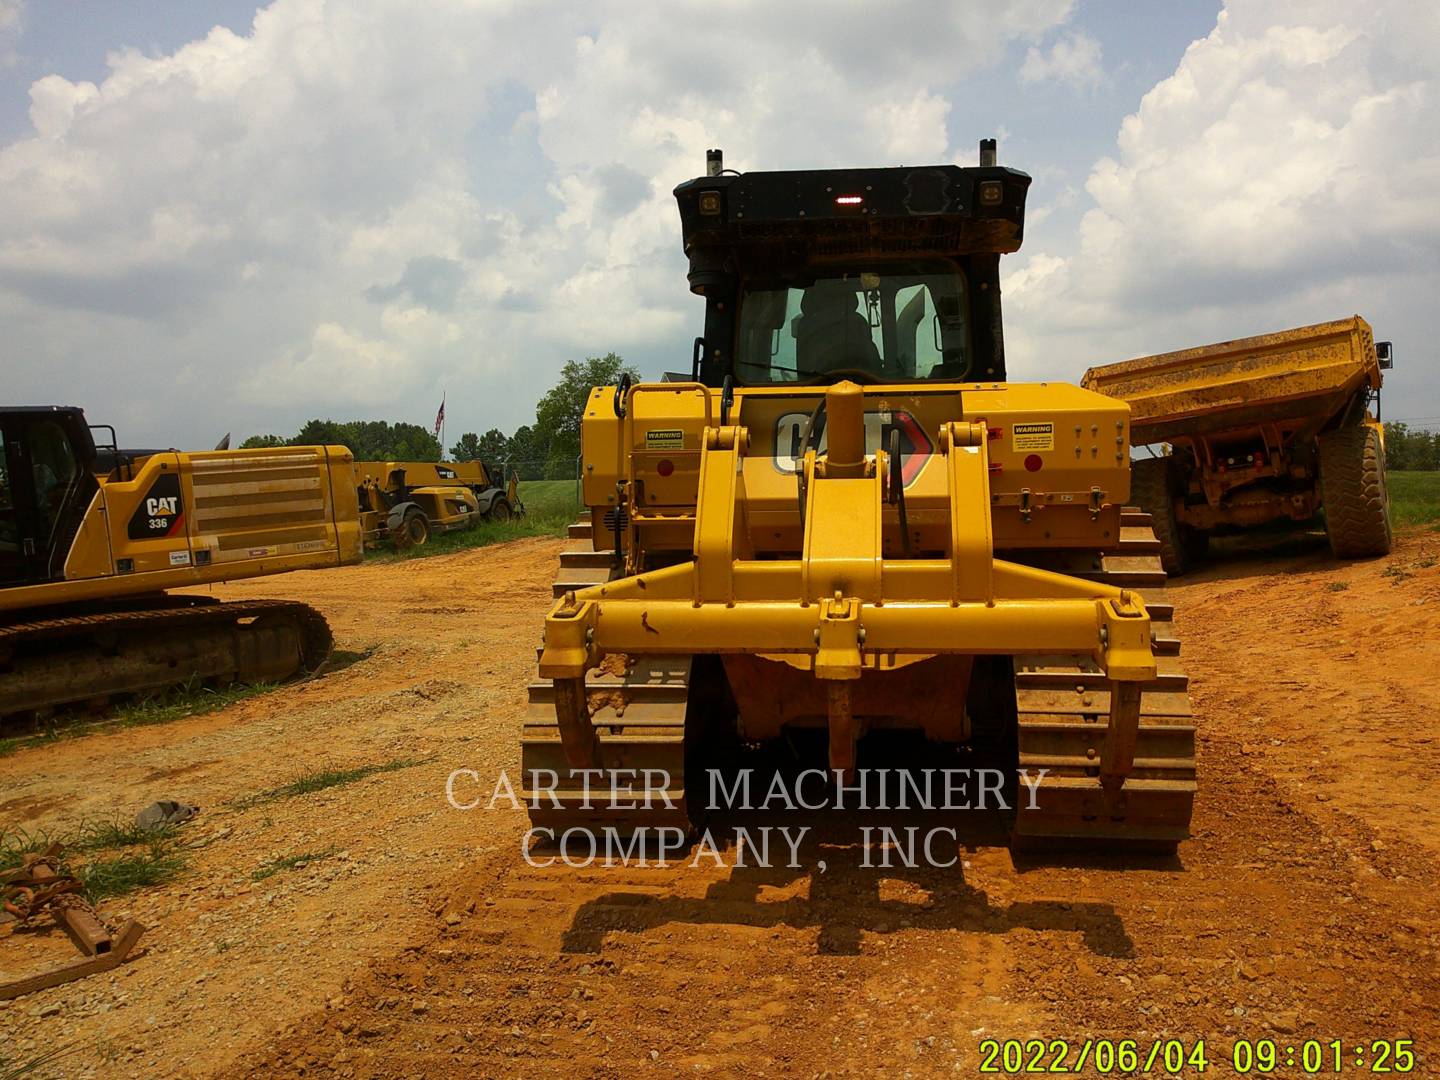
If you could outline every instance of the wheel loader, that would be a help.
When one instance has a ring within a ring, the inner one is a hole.
[[[1204,556],[1211,535],[1233,534],[1274,521],[1308,522],[1322,509],[1332,553],[1341,558],[1373,557],[1389,553],[1392,541],[1385,473],[1384,433],[1377,414],[1383,371],[1393,364],[1391,342],[1376,342],[1370,325],[1358,316],[1093,368],[1086,372],[1080,385],[1126,400],[1132,407],[1131,439],[1135,446],[1159,447],[1165,452],[1136,460],[1132,467],[1132,499],[1151,515],[1167,573],[1178,576]]]
[[[993,139],[983,142],[980,165],[733,173],[712,150],[706,174],[675,188],[691,288],[706,304],[688,378],[594,388],[582,414],[583,500],[589,511],[562,560],[521,742],[526,799],[536,836],[561,840],[586,831],[628,838],[655,827],[692,833],[701,817],[714,744],[766,745],[805,732],[822,739],[837,783],[854,778],[875,735],[915,732],[940,748],[981,741],[1007,745],[1036,794],[1014,813],[1013,842],[1021,847],[1167,851],[1187,836],[1195,789],[1194,727],[1149,517],[1126,507],[1130,489],[1129,406],[1070,384],[1007,382],[998,260],[1021,247],[1029,175],[995,164]]]
[[[361,540],[350,453],[345,447],[291,447],[230,451],[120,450],[109,427],[91,427],[79,407],[0,407],[0,716],[41,712],[78,702],[96,706],[116,696],[155,691],[188,682],[277,681],[318,668],[331,654],[332,635],[321,613],[301,603],[275,600],[216,602],[211,597],[169,590],[288,571],[355,563],[361,559]],[[97,444],[96,432],[108,432],[108,442]]]

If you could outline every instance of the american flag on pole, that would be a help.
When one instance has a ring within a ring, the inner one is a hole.
[[[434,434],[438,436],[444,423],[445,411],[445,400],[442,394],[442,403],[437,414],[434,426]]]

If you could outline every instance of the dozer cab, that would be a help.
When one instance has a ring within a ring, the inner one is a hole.
[[[332,634],[320,613],[301,603],[271,600],[225,602],[170,590],[228,580],[359,562],[362,547],[349,451],[339,446],[193,452],[118,449],[112,428],[89,426],[78,407],[0,407],[0,716],[35,713],[78,702],[96,706],[118,695],[151,692],[187,682],[276,681],[318,668],[331,654]],[[109,432],[108,444],[96,445],[95,431]]]
[[[825,735],[829,767],[843,781],[864,767],[867,734],[889,730],[917,732],[936,744],[1007,743],[1036,795],[1014,814],[1014,841],[1025,846],[1168,850],[1187,835],[1195,787],[1194,731],[1149,517],[1129,509],[1129,406],[1071,385],[1006,381],[998,259],[1021,246],[1028,175],[996,164],[988,141],[979,165],[752,173],[725,172],[715,151],[707,174],[675,188],[692,291],[705,299],[705,320],[688,378],[594,388],[582,417],[583,492],[590,519],[571,528],[577,546],[563,556],[522,745],[532,826],[561,841],[575,828],[625,837],[650,826],[690,832],[701,811],[712,738],[761,744],[809,729]]]

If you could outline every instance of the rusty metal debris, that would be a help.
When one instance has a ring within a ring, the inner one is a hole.
[[[56,842],[42,852],[27,854],[20,867],[0,873],[0,905],[4,905],[0,919],[9,919],[24,927],[47,915],[64,930],[81,953],[83,958],[41,973],[0,985],[0,1000],[6,1000],[112,969],[125,960],[146,929],[132,918],[114,931],[83,897],[83,885],[61,860],[62,846]]]

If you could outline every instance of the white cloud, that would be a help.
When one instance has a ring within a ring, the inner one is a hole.
[[[1434,7],[1399,0],[1360,7],[1345,3],[1280,3],[1232,0],[1208,37],[1192,44],[1172,75],[1154,87],[1121,126],[1115,154],[1096,162],[1085,188],[1094,204],[1083,217],[1074,253],[1033,252],[1017,262],[1007,281],[1012,376],[1073,375],[1086,364],[1360,313],[1375,321],[1378,334],[1428,343],[1433,333],[1422,321],[1440,282],[1440,20]],[[1434,363],[1421,353],[1409,372],[1397,367],[1394,382],[1434,397]]]
[[[6,67],[14,64],[17,59],[14,44],[22,29],[25,4],[24,0],[0,0],[0,67]]]
[[[1031,45],[1018,73],[1022,83],[1036,83],[1053,80],[1083,87],[1099,85],[1103,78],[1101,44],[1094,38],[1081,30],[1067,34],[1052,44],[1047,52]]]
[[[604,4],[279,0],[258,12],[248,35],[220,28],[169,55],[111,54],[107,76],[92,83],[50,75],[31,86],[32,136],[0,148],[0,319],[6,327],[10,393],[30,400],[79,399],[150,440],[179,441],[198,424],[236,430],[293,428],[306,417],[354,411],[428,413],[448,387],[455,424],[511,428],[525,420],[562,360],[583,351],[676,352],[682,365],[700,310],[686,289],[671,187],[702,170],[706,147],[725,146],[736,168],[908,163],[945,154],[949,83],[1002,61],[1007,43],[1036,40],[1069,18],[1069,0],[986,5],[919,0],[888,10],[880,33],[873,6],[856,1],[780,5],[748,0],[722,12],[699,0]]]
[[[651,369],[684,366],[700,312],[686,289],[671,187],[701,170],[705,148],[723,145],[732,168],[920,163],[978,135],[955,80],[1000,65],[1034,42],[1018,72],[1022,85],[1093,85],[1101,76],[1099,43],[1068,24],[1069,0],[988,5],[919,0],[888,10],[883,34],[860,0],[807,4],[736,3],[720,18],[701,0],[603,4],[275,0],[244,35],[221,29],[168,55],[112,54],[107,75],[92,82],[47,75],[29,88],[33,135],[0,148],[0,359],[11,400],[80,402],[140,443],[210,445],[222,430],[294,430],[307,416],[359,414],[427,420],[446,389],[456,430],[524,423],[563,358],[611,349],[650,359]],[[1090,206],[1073,238],[1056,231],[1076,193],[1037,160],[1030,249],[1005,263],[1012,376],[1075,378],[1087,363],[1362,311],[1383,335],[1429,341],[1423,322],[1440,287],[1440,119],[1440,15],[1433,5],[1234,0],[1216,25],[1140,103],[1084,185]],[[16,0],[0,0],[0,56],[19,23]]]

